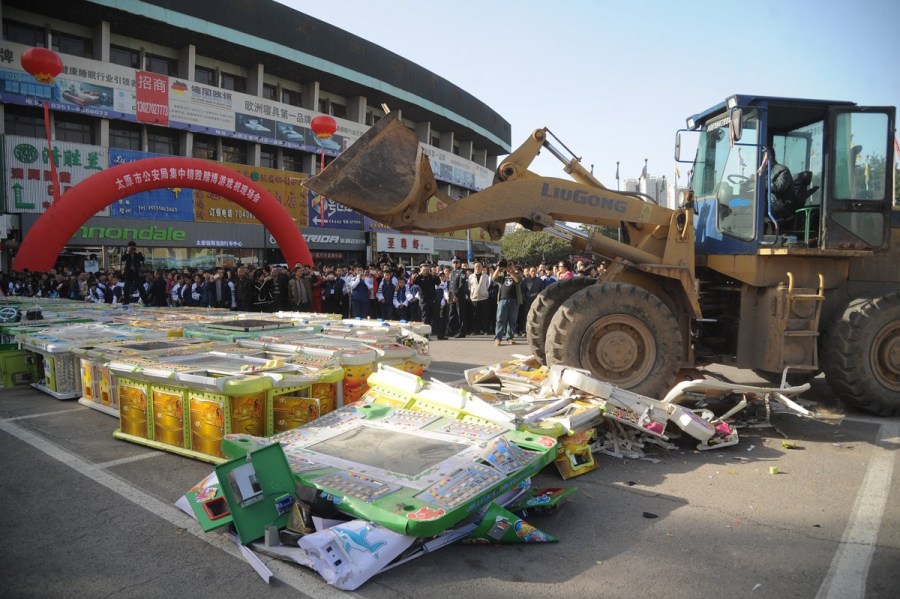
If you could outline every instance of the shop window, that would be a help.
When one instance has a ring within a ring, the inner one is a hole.
[[[46,34],[44,28],[8,20],[3,20],[3,39],[12,42],[34,47],[45,47],[46,43]]]
[[[64,33],[53,31],[51,35],[53,50],[59,53],[64,54],[87,58],[93,58],[93,53],[92,51],[93,43],[91,39],[79,37]]]
[[[180,155],[178,133],[163,128],[148,126],[148,151],[152,153],[171,155]]]
[[[244,93],[246,90],[246,79],[236,75],[225,73],[221,73],[221,87],[235,92]]]
[[[260,162],[259,166],[269,168],[276,168],[276,152],[264,149],[261,149],[260,154]]]
[[[301,105],[302,96],[300,92],[292,90],[282,89],[282,102],[290,105],[300,107]]]
[[[17,135],[36,138],[45,138],[46,136],[43,115],[38,109],[29,109],[13,105],[7,104],[4,111],[4,132],[9,135]]]
[[[177,77],[177,60],[169,58],[148,54],[145,61],[146,65],[145,67],[147,71],[159,74]]]
[[[194,134],[193,139],[192,157],[209,160],[217,160],[217,141],[215,137],[198,134]]]
[[[118,121],[110,121],[109,136],[109,147],[141,151],[141,128],[139,125]]]
[[[110,62],[119,65],[131,68],[138,69],[140,65],[140,53],[136,50],[118,46],[110,45]]]
[[[199,67],[195,67],[194,81],[205,85],[216,86],[216,72],[214,69],[210,69],[197,66]]]
[[[223,160],[228,163],[241,164],[247,164],[247,143],[234,140],[229,140],[228,144],[223,142],[222,149]]]
[[[293,150],[282,150],[282,170],[300,172],[302,172],[302,157],[300,152]]]
[[[94,125],[91,121],[68,115],[64,116],[57,114],[55,120],[56,128],[56,140],[70,142],[88,144],[94,144]]]

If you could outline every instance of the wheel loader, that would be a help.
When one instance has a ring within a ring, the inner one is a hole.
[[[576,253],[593,252],[608,264],[600,279],[572,278],[549,286],[535,301],[528,316],[528,340],[535,355],[544,362],[585,368],[600,379],[651,397],[660,397],[688,370],[716,363],[747,369],[782,385],[823,373],[834,392],[847,403],[878,415],[900,415],[900,210],[894,203],[895,107],[863,107],[847,102],[737,95],[687,119],[687,126],[676,134],[675,159],[681,161],[681,144],[693,135],[697,148],[689,173],[689,185],[675,209],[659,206],[642,195],[605,188],[547,128],[539,129],[500,163],[491,186],[458,200],[438,184],[416,134],[391,112],[306,186],[399,231],[442,232],[482,226],[494,240],[501,237],[508,222],[566,237]],[[528,168],[541,149],[559,158],[570,178],[541,177]],[[568,223],[614,227],[619,238],[576,229]]]

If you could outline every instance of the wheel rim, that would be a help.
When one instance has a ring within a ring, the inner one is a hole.
[[[894,391],[900,391],[900,323],[895,322],[880,331],[873,341],[870,360],[875,378],[884,386]]]
[[[644,380],[650,373],[656,358],[656,347],[654,338],[651,332],[643,322],[633,316],[622,314],[614,314],[599,319],[588,328],[582,339],[579,351],[582,366],[592,371],[597,377],[623,387],[630,387]]]

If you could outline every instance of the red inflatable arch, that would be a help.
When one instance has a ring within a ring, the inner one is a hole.
[[[312,257],[298,226],[275,198],[247,177],[219,164],[195,158],[162,157],[144,159],[116,166],[95,174],[62,195],[35,223],[25,237],[14,260],[14,270],[45,271],[51,269],[65,246],[78,229],[97,212],[116,201],[137,193],[160,188],[177,187],[197,189],[217,194],[236,203],[256,216],[272,235],[283,252],[287,264],[313,264]]]

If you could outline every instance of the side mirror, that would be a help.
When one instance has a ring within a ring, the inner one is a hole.
[[[675,145],[674,152],[674,157],[675,161],[680,161],[681,143],[681,136],[679,131],[676,135]]]
[[[742,125],[743,121],[742,116],[742,109],[738,107],[739,108],[733,108],[730,115],[730,120],[729,124],[732,138],[735,142],[740,140],[742,135]]]

